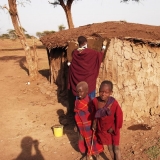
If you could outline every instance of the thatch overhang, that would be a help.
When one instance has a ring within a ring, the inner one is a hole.
[[[97,36],[101,36],[103,38],[110,38],[108,39],[115,38],[124,39],[129,41],[133,41],[139,43],[145,43],[152,46],[160,46],[160,26],[154,26],[141,24],[129,23],[122,21],[119,21],[115,22],[108,22],[91,24],[83,26],[76,28],[65,30],[51,34],[45,36],[40,39],[43,44],[46,48],[50,49],[58,47],[66,47],[69,41],[76,41],[78,36],[85,35],[88,39],[89,37],[93,38]]]

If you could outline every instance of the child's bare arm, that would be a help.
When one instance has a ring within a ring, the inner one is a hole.
[[[78,130],[77,126],[75,124],[74,131],[75,132],[79,131]]]
[[[93,130],[96,131],[96,120],[93,120],[92,127]]]
[[[111,134],[114,132],[114,131],[111,127],[107,132]]]

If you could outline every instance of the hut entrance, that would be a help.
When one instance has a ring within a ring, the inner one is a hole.
[[[58,47],[60,48],[54,48],[49,51],[48,50],[48,55],[50,71],[49,79],[52,85],[54,82],[58,87],[57,94],[57,98],[60,97],[65,97],[67,94],[67,76],[68,72],[67,61],[67,53],[65,48],[64,48]]]

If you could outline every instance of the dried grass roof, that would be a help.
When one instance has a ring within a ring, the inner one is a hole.
[[[122,39],[131,40],[129,41],[139,40],[142,42],[150,44],[160,45],[160,26],[154,26],[141,24],[129,23],[123,21],[119,21],[117,22],[108,22],[91,24],[83,26],[76,28],[65,30],[51,34],[45,36],[40,39],[44,46],[48,48],[49,49],[59,47],[64,47],[66,46],[68,41],[76,41],[78,37],[82,35],[88,37],[93,37],[99,35],[104,38],[112,38],[116,37]]]

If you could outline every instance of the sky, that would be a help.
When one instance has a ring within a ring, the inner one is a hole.
[[[74,26],[77,27],[85,25],[94,23],[98,23],[110,21],[119,21],[121,20],[134,23],[146,24],[160,26],[160,0],[143,0],[139,3],[134,2],[124,3],[120,3],[121,0],[77,0],[72,5],[72,15]],[[49,4],[47,0],[31,0],[31,3],[26,3],[24,7],[18,4],[18,11],[22,27],[26,30],[28,34],[32,35],[36,35],[36,32],[51,31],[51,30],[58,31],[58,25],[64,25],[67,29],[68,27],[66,18],[65,13],[61,6],[53,7],[53,5]],[[0,10],[0,35],[7,32],[8,29],[14,29],[11,21],[10,16],[6,10]],[[8,5],[8,0],[0,0],[0,6]],[[52,2],[55,0],[49,0]]]

